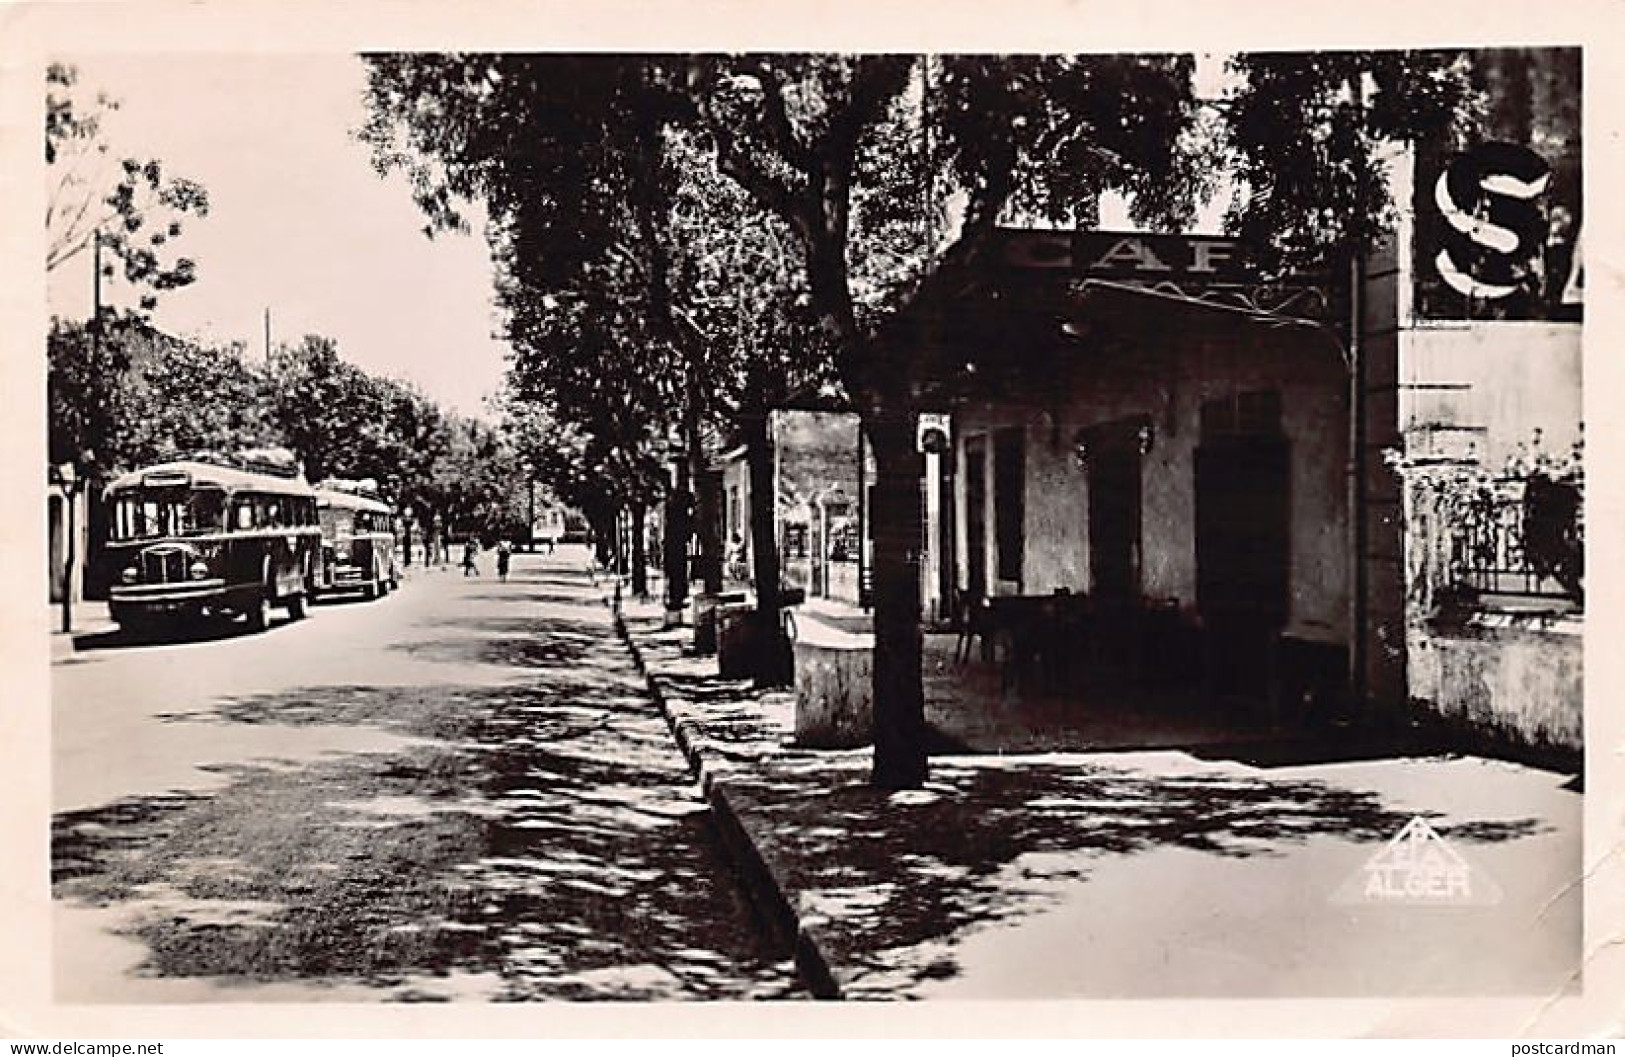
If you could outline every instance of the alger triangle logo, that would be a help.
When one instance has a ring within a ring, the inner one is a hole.
[[[1453,848],[1423,817],[1414,817],[1333,894],[1333,901],[1405,905],[1489,905],[1500,901],[1501,892],[1497,885]]]

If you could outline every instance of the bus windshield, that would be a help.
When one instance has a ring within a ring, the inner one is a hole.
[[[214,488],[144,489],[122,492],[113,502],[111,533],[115,540],[132,540],[220,531],[223,525],[224,491]]]

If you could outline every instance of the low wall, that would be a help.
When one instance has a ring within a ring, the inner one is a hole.
[[[798,745],[816,748],[852,748],[870,744],[873,736],[873,635],[851,633],[802,616],[798,620],[794,647],[795,713],[795,740]]]
[[[1580,753],[1583,747],[1583,622],[1575,617],[1479,613],[1458,622],[1414,625],[1409,633],[1410,682],[1412,699],[1458,732],[1524,748],[1566,755]]]

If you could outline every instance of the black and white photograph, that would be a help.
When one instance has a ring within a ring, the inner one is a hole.
[[[64,33],[7,87],[32,85],[44,267],[27,264],[45,304],[6,358],[32,363],[6,401],[40,430],[8,477],[19,535],[14,623],[46,674],[31,701],[45,809],[28,823],[44,857],[31,912],[45,1005],[86,1009],[689,1005],[839,1016],[838,1003],[944,1008],[968,1000],[1374,1000],[1374,1011],[1298,1031],[1407,1034],[1405,1003],[1491,1003],[1426,1030],[1461,1035],[1599,1031],[1560,1011],[1598,997],[1595,871],[1619,843],[1617,803],[1588,814],[1587,603],[1586,267],[1588,205],[1609,192],[1590,169],[1593,51],[1577,39],[1324,45],[1091,48],[1074,25],[1056,47],[621,46],[483,35],[478,46],[298,43],[76,48]]]

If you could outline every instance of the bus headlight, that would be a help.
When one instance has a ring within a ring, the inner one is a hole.
[[[133,566],[124,568],[121,575],[122,582],[126,584],[132,584],[136,583],[139,577],[138,570]]]
[[[189,568],[189,574],[192,579],[200,580],[207,578],[209,574],[209,570],[208,565],[204,562],[200,560],[193,562]]]

